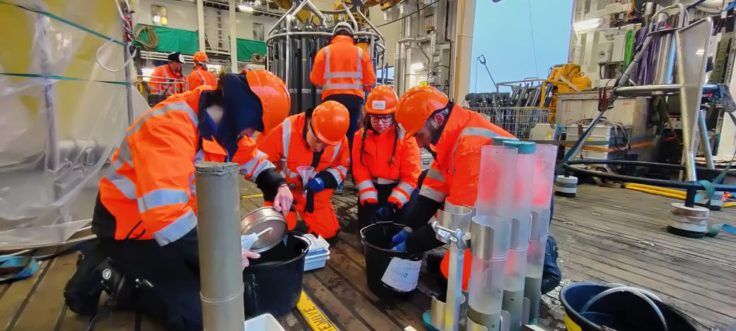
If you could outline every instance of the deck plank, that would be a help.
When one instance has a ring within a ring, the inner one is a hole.
[[[304,275],[304,286],[314,301],[321,309],[340,329],[347,330],[370,330],[370,326],[372,321],[364,319],[354,308],[354,306],[346,304],[342,301],[345,298],[339,298],[333,293],[332,289],[326,286],[312,273],[308,273]]]
[[[41,261],[39,270],[29,278],[15,281],[10,284],[2,298],[2,303],[0,306],[0,321],[2,329],[7,331],[12,330],[23,312],[29,297],[32,296],[38,285],[45,275],[50,263],[46,261]]]
[[[717,238],[694,239],[675,236],[666,232],[665,228],[669,221],[670,203],[677,200],[622,189],[580,185],[577,198],[557,198],[552,233],[556,236],[560,252],[560,262],[564,279],[624,283],[653,290],[665,300],[706,326],[719,328],[724,330],[736,323],[736,277],[736,264],[733,257],[722,258],[723,251],[736,251],[736,241],[733,236],[721,235]],[[734,223],[735,210],[724,209],[724,211],[712,213],[711,221]]]
[[[39,281],[38,288],[29,297],[24,311],[20,316],[13,330],[51,330],[55,329],[64,312],[63,308],[64,304],[63,291],[66,282],[74,272],[77,258],[76,254],[69,254],[57,257],[50,261],[46,276]]]
[[[314,276],[320,280],[326,287],[330,288],[333,294],[340,299],[343,305],[351,307],[360,319],[364,321],[369,321],[374,328],[380,330],[395,330],[399,328],[399,324],[395,321],[391,319],[372,303],[378,300],[366,289],[360,288],[365,286],[352,282],[351,270],[355,271],[355,266],[351,266],[344,258],[336,257],[335,251],[331,251],[331,261],[339,260],[339,262],[332,263],[327,267],[314,272]]]

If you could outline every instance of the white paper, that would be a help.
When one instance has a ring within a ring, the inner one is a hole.
[[[406,292],[412,291],[416,288],[422,261],[420,260],[415,261],[393,257],[383,275],[381,280],[387,285],[399,291]]]

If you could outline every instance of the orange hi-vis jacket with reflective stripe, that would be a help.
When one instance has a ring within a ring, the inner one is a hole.
[[[476,112],[464,109],[455,105],[436,145],[432,146],[436,154],[435,158],[423,182],[419,195],[429,198],[440,203],[444,202],[445,209],[455,206],[464,206],[472,209],[475,205],[480,170],[481,146],[492,144],[493,137],[514,137],[510,133],[493,124]],[[464,258],[463,289],[467,289],[468,280],[471,272],[472,258],[470,254],[470,249],[465,249]],[[449,254],[445,254],[439,268],[446,277],[449,260]]]
[[[396,184],[387,200],[400,208],[409,201],[410,197],[417,185],[418,179],[421,172],[421,168],[418,145],[413,137],[406,138],[403,129],[395,125],[379,134],[372,130],[367,130],[367,135],[363,141],[364,130],[357,131],[353,139],[352,161],[353,177],[359,191],[359,200],[361,204],[368,203],[377,203],[378,194],[374,184]],[[395,142],[395,135],[398,130],[399,137]],[[394,143],[398,144],[394,152]],[[361,163],[361,148],[363,153]]]
[[[185,77],[180,73],[176,73],[172,72],[168,64],[166,64],[155,67],[149,80],[148,84],[151,94],[167,95],[172,95],[186,91],[184,81]]]
[[[213,87],[217,87],[217,79],[215,74],[199,66],[195,66],[194,70],[190,74],[187,79],[189,91],[193,90],[198,87],[203,85],[207,85]]]
[[[285,178],[287,183],[292,190],[300,189],[304,186],[296,169],[300,166],[311,166],[313,158],[313,153],[308,146],[304,135],[307,128],[306,113],[302,113],[288,117],[278,126],[272,130],[259,142],[258,149],[267,154],[269,161],[273,163]],[[317,165],[314,170],[315,175],[323,171],[329,172],[334,178],[338,185],[343,182],[347,175],[350,161],[347,138],[343,137],[342,142],[334,146],[326,146]]]
[[[128,128],[125,136],[112,158],[111,172],[100,181],[100,201],[114,217],[115,227],[114,238],[118,240],[131,239],[155,239],[161,246],[175,241],[193,229],[197,225],[194,175],[196,163],[202,161],[224,162],[228,156],[226,150],[214,140],[200,139],[198,128],[199,120],[199,101],[201,92],[214,89],[206,85],[193,91],[175,95],[156,105],[140,117]],[[239,164],[241,174],[253,181],[265,170],[274,167],[265,154],[257,150],[255,142],[248,137],[240,138],[237,151],[230,160]]]
[[[491,144],[493,137],[501,136],[506,137],[513,137],[510,133],[491,123],[479,114],[455,105],[436,145],[432,146],[436,155],[424,180],[419,194],[438,202],[448,204],[473,208],[476,200],[482,146]]]
[[[310,75],[310,79],[313,84],[322,87],[322,100],[331,95],[342,94],[350,94],[364,98],[364,88],[374,85],[376,79],[372,61],[369,54],[354,44],[353,39],[348,36],[338,35],[333,38],[330,44],[324,47],[317,52]]]

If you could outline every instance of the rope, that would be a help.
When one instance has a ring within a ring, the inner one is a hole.
[[[159,43],[159,38],[155,31],[152,27],[143,25],[138,25],[135,29],[133,36],[134,41],[138,43],[146,50],[153,50],[157,48]],[[141,36],[144,32],[146,36],[147,42],[142,39]]]

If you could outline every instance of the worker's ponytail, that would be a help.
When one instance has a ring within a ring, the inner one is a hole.
[[[396,120],[394,115],[392,113],[392,123],[395,131],[394,134],[394,141],[390,160],[389,161],[389,165],[392,165],[394,160],[395,155],[397,146],[399,142],[399,132],[400,128]]]
[[[364,116],[363,123],[363,130],[360,145],[360,161],[361,165],[364,165],[363,158],[365,143],[368,132],[369,129],[373,130],[372,129],[370,125],[370,116]]]

